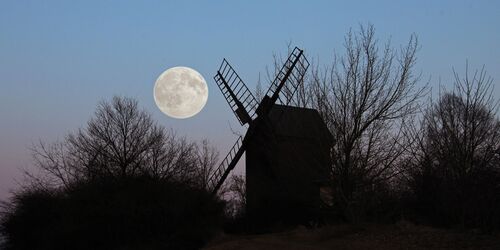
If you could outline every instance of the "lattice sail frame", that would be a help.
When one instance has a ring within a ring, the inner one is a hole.
[[[300,84],[302,84],[304,76],[309,66],[309,62],[299,48],[295,47],[285,62],[266,93],[266,98],[259,104],[251,92],[228,62],[224,59],[214,79],[241,125],[248,123],[250,124],[249,130],[243,138],[240,136],[229,152],[222,161],[216,170],[209,178],[208,184],[214,195],[218,191],[229,174],[234,168],[244,152],[246,148],[246,142],[251,135],[252,123],[258,115],[258,109],[263,108],[265,112],[269,112],[271,107],[277,102],[283,105],[288,105]],[[264,103],[266,99],[269,103]],[[262,114],[267,116],[267,113]]]
[[[272,97],[281,84],[283,79],[290,70],[291,70],[285,82],[282,86],[279,93],[276,101],[283,105],[288,105],[292,99],[299,85],[303,83],[304,76],[310,64],[307,59],[304,55],[302,50],[297,47],[295,47],[274,79],[265,95],[271,97]]]
[[[218,86],[241,125],[245,124],[256,118],[256,110],[258,106],[258,103],[252,93],[225,58],[222,63],[214,78]]]

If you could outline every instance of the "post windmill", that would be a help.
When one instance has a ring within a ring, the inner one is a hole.
[[[309,65],[303,50],[295,47],[272,82],[263,99],[259,103],[251,92],[225,58],[217,71],[214,79],[233,112],[236,116],[241,125],[249,124],[245,136],[240,136],[216,170],[210,177],[208,184],[214,194],[219,190],[244,153],[246,152],[247,213],[265,219],[262,214],[266,214],[271,217],[280,212],[283,208],[292,206],[297,210],[304,211],[318,208],[319,201],[319,185],[328,175],[329,153],[332,137],[326,126],[316,110],[289,106],[294,94],[302,82]]]

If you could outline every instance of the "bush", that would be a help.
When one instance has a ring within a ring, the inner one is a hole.
[[[4,214],[0,228],[6,239],[4,243],[5,249],[196,249],[204,245],[222,225],[224,217],[224,203],[212,196],[207,191],[182,184],[143,177],[131,177],[116,179],[101,179],[88,182],[77,183],[64,190],[28,190],[15,195],[9,206],[4,206]]]

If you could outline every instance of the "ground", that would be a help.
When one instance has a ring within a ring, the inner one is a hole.
[[[410,223],[401,222],[393,225],[364,225],[360,226],[344,225],[327,226],[315,229],[308,229],[301,227],[289,231],[277,233],[256,235],[222,235],[209,243],[205,249],[209,250],[252,249],[284,249],[288,250],[303,249],[382,249],[386,250],[401,249],[500,249],[500,234],[484,234],[476,230],[460,231],[439,229],[423,226],[417,226]]]

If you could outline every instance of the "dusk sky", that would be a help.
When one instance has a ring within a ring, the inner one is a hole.
[[[0,0],[0,201],[8,196],[9,191],[17,186],[16,181],[21,181],[21,168],[29,168],[32,164],[28,147],[37,140],[52,142],[63,139],[66,134],[84,126],[100,100],[109,100],[115,95],[134,97],[139,101],[140,106],[150,112],[157,122],[193,140],[209,139],[220,150],[221,158],[236,139],[230,128],[243,131],[214,82],[212,78],[224,57],[228,59],[249,87],[254,90],[260,72],[264,80],[266,66],[271,64],[273,53],[286,54],[287,43],[303,48],[310,61],[316,61],[323,65],[331,62],[334,51],[342,53],[344,36],[350,29],[357,30],[360,24],[374,24],[380,42],[391,39],[394,48],[406,43],[413,32],[417,35],[420,43],[416,69],[422,76],[422,85],[428,80],[433,90],[452,84],[452,66],[459,73],[464,73],[466,59],[473,70],[483,66],[494,79],[496,98],[500,97],[500,31],[500,1],[368,1],[229,1],[38,1]],[[188,66],[200,72],[207,81],[209,89],[208,103],[199,114],[189,119],[177,120],[166,116],[156,107],[153,97],[154,82],[163,71],[174,66]]]

